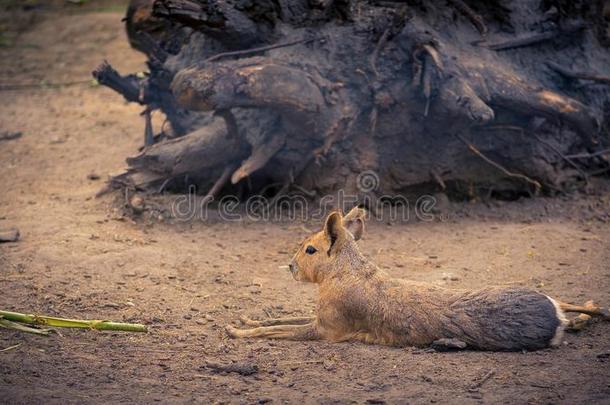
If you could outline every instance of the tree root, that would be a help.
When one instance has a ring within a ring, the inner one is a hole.
[[[228,181],[234,169],[235,168],[231,166],[227,166],[223,171],[221,175],[208,192],[202,200],[202,204],[206,203],[213,200],[218,194],[222,188]]]
[[[93,77],[102,85],[104,85],[112,89],[123,96],[128,102],[134,102],[142,104],[145,104],[145,100],[141,99],[140,94],[140,81],[135,75],[125,76],[121,76],[106,60],[92,72]]]
[[[200,173],[204,170],[213,171],[218,168],[227,166],[225,162],[237,161],[244,158],[248,150],[242,139],[229,137],[227,128],[222,118],[217,118],[210,124],[182,137],[161,142],[146,148],[140,155],[127,159],[129,169],[125,173],[110,179],[110,188],[127,186],[135,188],[141,188],[154,183],[189,173]]]
[[[145,105],[145,146],[140,155],[128,160],[129,170],[111,182],[122,187],[159,189],[158,185],[186,175],[212,198],[237,183],[250,194],[262,191],[269,184],[281,184],[279,196],[293,185],[321,194],[346,189],[363,199],[354,182],[360,172],[371,170],[378,176],[380,188],[370,193],[405,192],[415,187],[439,187],[449,192],[466,184],[478,184],[504,191],[538,191],[543,183],[550,191],[558,178],[570,177],[561,185],[577,184],[580,176],[606,166],[603,151],[587,154],[597,159],[576,161],[566,151],[602,149],[607,143],[596,139],[608,124],[604,112],[610,97],[604,88],[589,86],[564,91],[565,82],[550,70],[568,79],[610,84],[610,79],[598,73],[569,70],[565,54],[539,55],[527,46],[555,41],[580,61],[578,66],[601,66],[604,49],[587,35],[566,36],[583,30],[586,20],[581,16],[547,15],[538,9],[541,32],[523,32],[524,23],[516,25],[513,39],[476,46],[468,42],[472,23],[482,36],[499,23],[498,12],[521,16],[525,6],[518,2],[491,3],[484,6],[486,21],[463,0],[450,0],[448,5],[467,18],[453,18],[454,13],[438,7],[413,7],[403,2],[351,2],[299,0],[223,1],[195,0],[155,0],[132,0],[127,24],[131,41],[148,55],[151,74],[122,76],[106,63],[93,73],[100,82],[121,93],[127,100]],[[548,121],[544,133],[528,127],[520,142],[477,131],[497,122],[520,128],[525,121],[534,123],[541,117]],[[151,111],[165,112],[172,129],[155,135],[150,120]],[[468,140],[475,134],[485,137],[485,148],[480,150]],[[513,54],[494,52],[522,48]],[[548,69],[536,67],[548,62]]]
[[[244,178],[250,175],[257,170],[265,166],[270,159],[284,146],[285,140],[285,134],[280,132],[272,135],[269,140],[260,145],[256,146],[253,150],[252,153],[231,176],[231,183],[235,184]]]
[[[567,78],[572,79],[579,80],[577,79],[593,81],[606,84],[610,84],[610,77],[599,75],[598,73],[589,71],[574,71],[567,69],[556,63],[552,62],[547,62],[546,65],[550,68],[563,76]]]
[[[478,14],[469,6],[465,2],[461,0],[449,0],[449,3],[453,5],[456,9],[467,17],[476,28],[483,37],[488,33],[488,29],[482,17]]]
[[[239,107],[244,108],[259,108],[268,107],[291,111],[297,113],[319,113],[324,103],[324,98],[320,89],[308,75],[303,72],[293,68],[277,64],[272,61],[258,58],[253,58],[245,62],[215,64],[207,68],[191,68],[182,70],[176,74],[171,86],[172,90],[178,101],[183,107],[194,110],[209,111]]]
[[[514,173],[508,170],[498,163],[492,160],[486,156],[477,148],[472,144],[466,140],[463,136],[459,134],[455,134],[456,137],[468,147],[470,151],[488,163],[504,173],[508,177],[521,179],[535,187],[537,193],[542,187],[538,181],[534,180],[527,176],[519,173]]]

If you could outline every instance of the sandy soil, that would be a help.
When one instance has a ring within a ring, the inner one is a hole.
[[[7,403],[128,402],[232,402],[415,403],[610,403],[610,323],[598,323],[577,334],[568,334],[560,348],[530,353],[438,353],[351,343],[295,342],[228,339],[222,328],[241,314],[257,317],[310,314],[315,307],[316,288],[298,283],[277,267],[288,262],[299,241],[318,223],[171,223],[128,220],[113,210],[113,197],[92,198],[108,174],[122,170],[125,157],[134,154],[142,139],[143,122],[137,106],[125,104],[119,96],[104,88],[83,84],[52,89],[32,89],[0,92],[0,131],[22,131],[22,138],[0,143],[0,228],[15,226],[21,230],[22,241],[0,245],[0,308],[78,318],[97,318],[141,322],[151,326],[148,334],[107,333],[91,331],[62,331],[62,336],[42,337],[0,330],[0,350],[20,343],[20,347],[0,353],[0,399]],[[371,224],[361,244],[364,252],[392,275],[460,287],[478,287],[490,284],[521,285],[540,289],[551,295],[577,304],[591,299],[610,304],[610,227],[610,192],[592,196],[529,200],[500,204],[455,204],[448,208],[446,220],[429,223]],[[123,72],[144,70],[144,57],[129,49],[120,21],[122,14],[114,8],[73,13],[39,12],[10,46],[0,48],[0,84],[89,80],[89,71],[105,58]],[[258,367],[254,375],[218,374],[205,364],[234,362]],[[473,387],[492,370],[493,375],[479,387]],[[101,176],[103,180],[89,180],[90,173]]]

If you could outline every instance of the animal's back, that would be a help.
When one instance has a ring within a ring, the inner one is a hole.
[[[541,349],[557,342],[557,335],[562,333],[564,318],[562,313],[556,307],[550,298],[535,291],[521,288],[488,288],[463,294],[447,308],[446,333],[463,341],[473,348],[489,350],[506,350]]]

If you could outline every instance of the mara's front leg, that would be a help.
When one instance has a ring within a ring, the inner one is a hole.
[[[245,316],[241,316],[239,320],[243,325],[251,327],[271,326],[282,325],[302,325],[307,324],[312,322],[316,319],[315,316],[298,317],[273,318],[257,321],[259,320],[253,320]]]
[[[258,327],[250,329],[238,329],[230,325],[225,328],[229,336],[235,338],[247,338],[251,337],[294,340],[319,340],[321,337],[317,324],[314,322],[302,325],[281,325],[262,327]]]

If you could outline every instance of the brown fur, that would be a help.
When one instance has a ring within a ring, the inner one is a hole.
[[[239,329],[228,327],[228,333],[234,337],[266,337],[302,340],[311,339],[326,339],[332,341],[356,340],[371,343],[400,346],[424,346],[449,339],[465,343],[467,347],[488,350],[510,350],[537,349],[549,346],[565,325],[563,314],[548,297],[535,291],[519,288],[487,288],[475,291],[450,290],[429,284],[391,278],[363,256],[356,243],[363,233],[365,212],[357,207],[344,217],[337,211],[328,216],[323,230],[309,237],[301,244],[289,267],[295,280],[319,283],[319,301],[316,317],[270,320],[263,322],[244,320],[248,326],[257,326],[252,329]],[[570,307],[574,311],[585,307]]]

